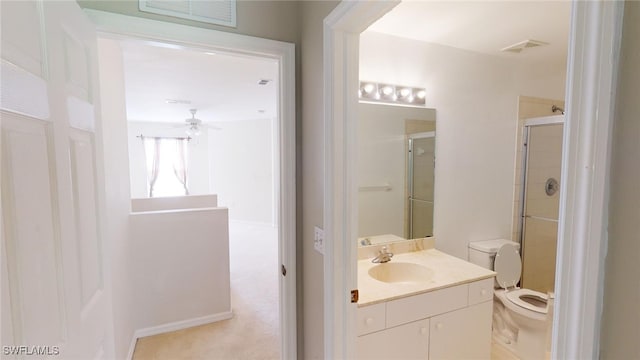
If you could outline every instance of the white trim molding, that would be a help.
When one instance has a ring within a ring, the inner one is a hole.
[[[565,122],[564,141],[556,274],[556,299],[552,343],[552,357],[558,359],[595,359],[599,357],[600,325],[602,309],[608,219],[609,177],[615,93],[624,2],[614,1],[578,1],[573,3],[571,36],[568,62],[569,68],[567,79],[567,114]]]
[[[146,328],[136,330],[134,335],[136,339],[171,332],[220,321],[230,319],[234,316],[232,311],[223,312],[214,314],[191,319],[183,320]]]
[[[607,176],[610,164],[610,145],[615,84],[623,8],[623,2],[592,1],[588,2],[573,1],[570,55],[568,61],[567,98],[560,224],[556,279],[556,308],[554,322],[552,357],[560,359],[589,359],[598,357],[598,349],[603,289],[604,257],[606,249],[607,206],[609,186]],[[358,138],[354,128],[357,110],[359,34],[370,24],[396,6],[397,2],[367,2],[343,1],[324,21],[325,174],[324,225],[325,230],[324,285],[324,337],[324,356],[328,359],[355,358],[355,306],[349,303],[349,291],[355,288],[357,264],[355,254],[357,224],[355,146]]]
[[[286,276],[280,277],[280,306],[281,354],[284,359],[293,359],[297,357],[296,280],[296,193],[290,189],[296,189],[296,156],[295,81],[295,45],[290,43],[219,31],[145,19],[100,11],[85,9],[84,11],[96,26],[100,37],[122,40],[131,39],[161,46],[233,53],[237,55],[275,59],[279,67],[278,121],[275,121],[276,145],[277,151],[275,172],[277,209],[276,221],[279,239],[279,262],[287,268]]]
[[[207,324],[229,319],[233,318],[233,312],[231,311],[224,312],[196,318],[173,322],[151,327],[139,329],[135,331],[132,339],[127,357],[128,360],[133,359],[136,344],[138,339],[145,337],[171,332],[188,328]]]
[[[356,329],[355,304],[350,304],[350,291],[357,286],[356,258],[357,218],[357,205],[358,184],[352,165],[356,159],[357,114],[359,78],[358,70],[359,38],[360,33],[381,16],[397,5],[399,1],[362,2],[350,1],[342,1],[324,20],[323,33],[324,102],[325,165],[324,182],[324,221],[325,245],[324,270],[324,359],[351,359],[355,357]]]

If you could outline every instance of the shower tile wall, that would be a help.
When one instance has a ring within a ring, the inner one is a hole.
[[[526,254],[523,263],[522,286],[527,288],[545,293],[550,291],[554,291],[555,269],[557,238],[558,223],[529,218],[525,232],[526,242],[524,250]]]
[[[562,153],[563,124],[531,126],[528,146],[527,187],[525,215],[529,216],[525,219],[525,229],[523,245],[523,265],[522,286],[542,292],[554,291],[555,266],[559,207],[559,190],[552,195],[546,194],[546,182],[549,178],[553,178],[560,182]]]

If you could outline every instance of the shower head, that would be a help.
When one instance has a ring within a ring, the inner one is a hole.
[[[563,114],[564,116],[565,112],[563,108],[556,105],[552,105],[552,108],[551,109],[553,113],[557,112],[557,111],[561,112],[562,116]]]

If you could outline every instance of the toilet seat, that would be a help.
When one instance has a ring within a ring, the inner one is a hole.
[[[497,250],[494,262],[494,270],[496,273],[496,280],[500,287],[507,289],[511,287],[515,288],[520,279],[522,264],[518,250],[513,244],[504,244]]]
[[[519,306],[529,310],[543,314],[547,314],[547,305],[548,296],[540,292],[528,289],[518,289],[506,292],[506,298],[511,302]],[[545,303],[544,307],[537,306],[522,299],[525,297],[531,297],[538,301]]]
[[[497,301],[499,301],[505,308],[509,310],[512,317],[518,316],[518,317],[527,319],[531,321],[530,326],[534,326],[533,323],[535,323],[541,326],[549,320],[547,313],[543,313],[536,311],[531,310],[520,305],[515,303],[508,298],[509,291],[504,290],[500,289],[496,289],[494,292]],[[522,320],[518,322],[522,324]]]
[[[544,314],[548,313],[546,304],[548,297],[547,295],[530,289],[519,289],[516,286],[520,279],[522,264],[518,250],[513,244],[503,244],[497,252],[494,262],[494,268],[497,273],[496,280],[501,287],[506,290],[505,293],[506,300],[522,308],[530,310],[537,313]],[[545,303],[544,307],[537,306],[523,299],[530,296],[535,301],[539,301]]]

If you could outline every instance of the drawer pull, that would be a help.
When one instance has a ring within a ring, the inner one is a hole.
[[[486,289],[482,289],[480,293],[481,293],[482,297],[483,296],[487,295],[487,291]]]
[[[426,327],[422,327],[420,328],[420,332],[422,335],[426,335],[428,332],[427,328]]]
[[[436,325],[436,329],[441,329],[443,328],[443,324],[441,323],[437,323]]]
[[[366,324],[366,325],[370,326],[371,325],[374,323],[374,319],[369,317],[370,318],[367,318],[365,322]]]

